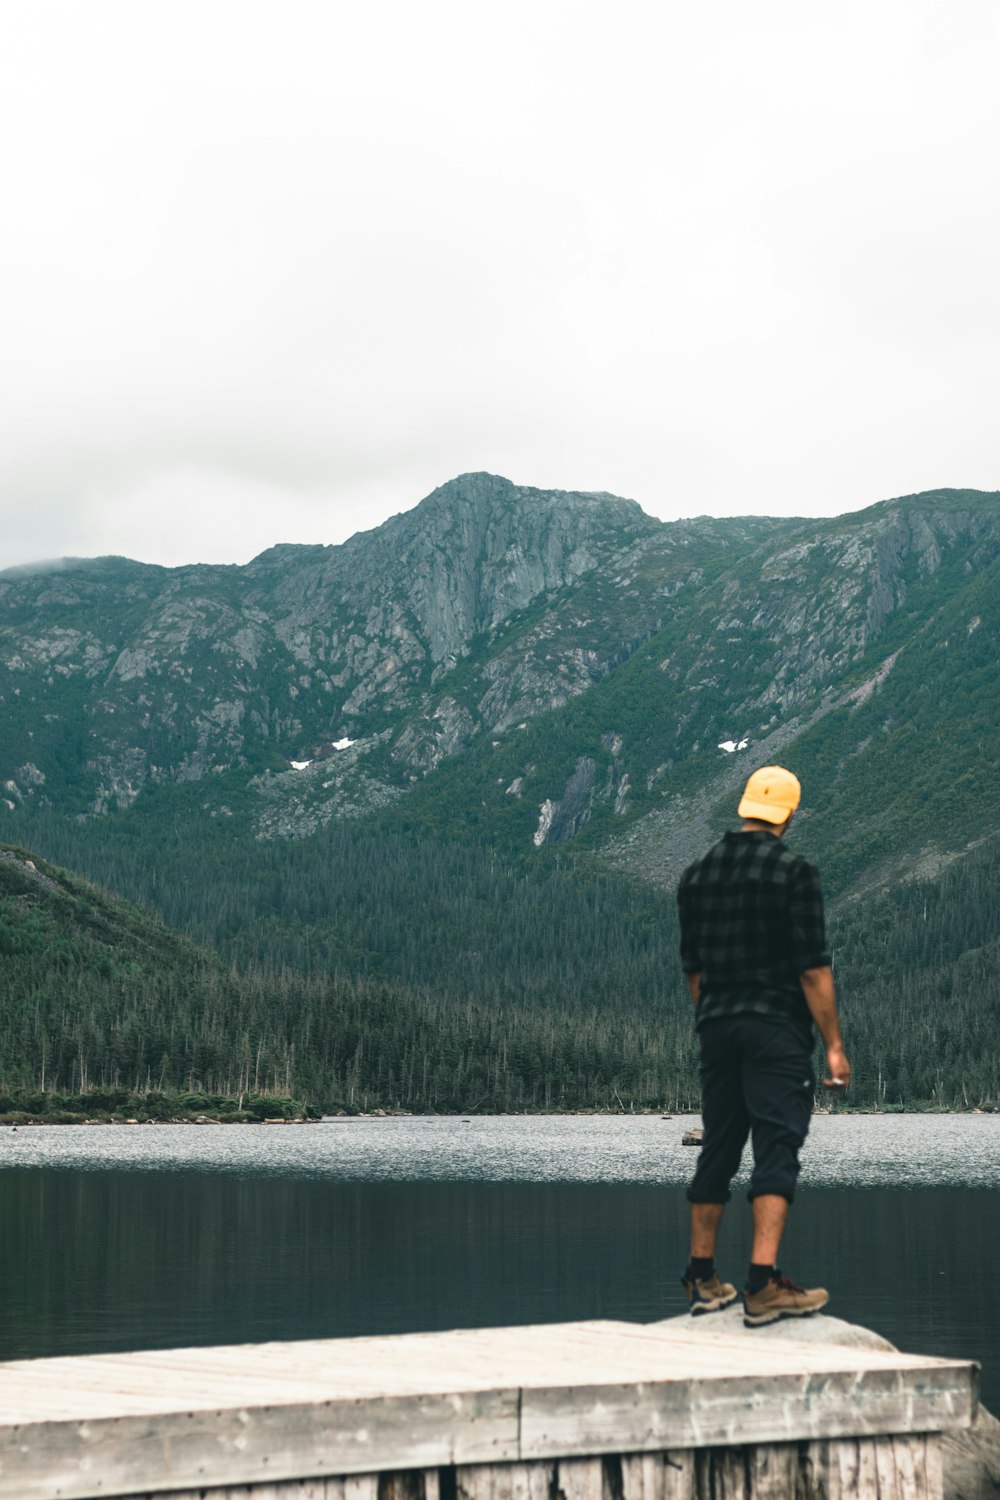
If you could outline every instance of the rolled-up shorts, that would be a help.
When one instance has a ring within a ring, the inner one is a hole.
[[[737,1172],[748,1136],[752,1138],[754,1164],[748,1198],[771,1194],[793,1201],[799,1172],[799,1152],[808,1132],[815,1086],[811,1033],[793,1023],[748,1012],[705,1021],[700,1028],[703,1143],[687,1198],[694,1203],[727,1203],[731,1198],[730,1182]]]

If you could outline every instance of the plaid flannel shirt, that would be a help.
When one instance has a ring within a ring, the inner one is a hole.
[[[766,831],[730,832],[684,872],[677,891],[681,933],[680,955],[685,974],[701,973],[701,995],[696,1011],[697,1024],[734,1013],[751,1012],[812,1026],[799,977],[804,970],[831,964],[826,946],[823,901],[817,868]]]

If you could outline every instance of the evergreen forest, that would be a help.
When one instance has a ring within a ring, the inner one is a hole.
[[[545,872],[504,867],[489,850],[400,836],[394,840],[345,825],[295,844],[247,843],[221,834],[213,857],[181,835],[167,841],[153,871],[114,839],[114,827],[39,821],[33,832],[130,898],[124,899],[12,845],[0,856],[0,1045],[4,1108],[43,1108],[43,1095],[119,1090],[256,1100],[291,1096],[317,1111],[697,1110],[699,1100],[691,1009],[676,957],[676,921],[670,900],[619,876],[552,864]],[[995,901],[999,856],[985,845],[926,881],[906,884],[838,909],[830,925],[844,1030],[856,1076],[845,1108],[1000,1108],[1000,1060],[994,1042],[1000,1009]]]

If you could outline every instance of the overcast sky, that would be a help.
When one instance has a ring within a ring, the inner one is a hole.
[[[458,472],[488,468],[526,485],[624,493],[664,519],[700,513],[830,514],[935,486],[1000,487],[1000,4],[995,0],[804,0],[618,1],[480,0],[0,0],[0,566],[54,555],[114,552],[162,563],[245,560],[277,541],[336,542],[405,508]]]

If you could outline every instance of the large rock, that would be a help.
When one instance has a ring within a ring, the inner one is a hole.
[[[785,1319],[760,1328],[748,1329],[744,1328],[741,1304],[738,1302],[721,1313],[693,1318],[686,1314],[663,1321],[665,1326],[687,1325],[705,1338],[741,1336],[754,1341],[777,1339],[802,1343],[834,1344],[848,1347],[891,1351],[896,1347],[874,1331],[825,1314],[802,1319]]]
[[[945,1482],[945,1500],[995,1500],[1000,1494],[1000,1421],[980,1405],[971,1429],[967,1432],[945,1434],[942,1441]]]
[[[805,1319],[788,1319],[757,1329],[745,1329],[741,1309],[737,1304],[721,1313],[693,1319],[686,1314],[664,1321],[665,1325],[685,1324],[705,1338],[742,1336],[755,1341],[766,1340],[834,1344],[854,1348],[892,1350],[895,1346],[874,1331],[834,1317],[819,1315]],[[945,1433],[942,1438],[945,1500],[997,1500],[1000,1495],[1000,1421],[980,1405],[969,1431]]]

